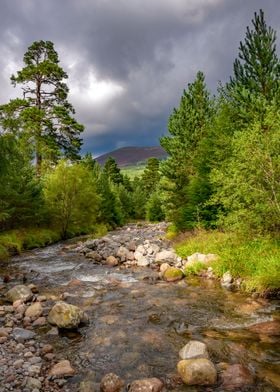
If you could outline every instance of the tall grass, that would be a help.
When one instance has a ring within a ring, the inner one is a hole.
[[[244,289],[248,291],[256,291],[263,292],[269,290],[280,289],[280,240],[277,238],[266,237],[250,238],[245,238],[235,233],[213,231],[209,232],[205,231],[198,231],[191,236],[188,234],[185,239],[182,239],[178,242],[175,241],[175,248],[178,254],[184,258],[196,252],[205,253],[214,253],[218,255],[218,259],[211,264],[215,273],[220,276],[228,270],[235,277],[239,277],[244,279]]]

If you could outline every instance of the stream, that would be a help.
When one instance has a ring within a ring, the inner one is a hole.
[[[224,363],[245,365],[255,376],[255,383],[238,391],[271,392],[280,391],[280,336],[253,332],[248,328],[254,324],[280,319],[280,310],[279,301],[258,300],[259,307],[248,295],[223,289],[217,281],[198,277],[188,278],[174,283],[170,283],[157,279],[157,271],[149,267],[137,267],[123,268],[121,265],[113,268],[93,263],[71,247],[71,242],[61,243],[27,252],[12,259],[9,268],[2,266],[1,275],[8,271],[16,277],[18,272],[24,273],[29,283],[33,283],[39,288],[40,294],[55,301],[61,299],[82,308],[89,317],[90,323],[76,331],[63,331],[57,336],[47,335],[49,326],[39,327],[38,332],[42,341],[53,345],[58,358],[69,359],[77,372],[75,376],[69,379],[63,389],[76,392],[81,381],[91,379],[97,382],[107,373],[114,372],[128,383],[136,379],[151,377],[157,377],[163,380],[168,388],[179,391],[224,391],[219,382],[216,386],[206,387],[186,386],[176,382],[176,366],[179,360],[178,352],[190,339],[206,342],[211,359],[216,365]],[[129,232],[126,227],[109,235],[140,235],[136,226],[131,225]],[[10,288],[17,283],[16,278],[10,283]],[[158,236],[160,232],[154,231],[149,235]]]

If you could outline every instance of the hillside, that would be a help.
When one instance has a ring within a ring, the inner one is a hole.
[[[163,148],[159,146],[152,147],[124,147],[110,152],[102,155],[96,158],[96,160],[99,164],[103,165],[109,157],[114,158],[120,168],[131,166],[137,166],[145,161],[149,158],[154,157],[160,159],[165,159],[167,156],[167,154]]]

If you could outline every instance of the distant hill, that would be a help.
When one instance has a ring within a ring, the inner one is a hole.
[[[142,164],[149,158],[154,157],[160,159],[165,159],[168,155],[163,148],[159,146],[153,147],[124,147],[110,152],[102,155],[94,159],[101,165],[104,165],[108,158],[110,157],[114,158],[120,168],[123,168],[129,166],[134,166]]]

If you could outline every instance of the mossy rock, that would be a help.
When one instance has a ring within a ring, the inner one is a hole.
[[[164,280],[168,282],[173,282],[178,281],[184,278],[184,274],[181,269],[174,267],[168,267],[165,271],[163,275]]]

